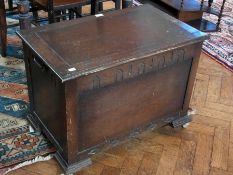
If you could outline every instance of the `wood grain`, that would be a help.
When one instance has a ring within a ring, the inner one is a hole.
[[[222,128],[220,127],[216,127],[215,131],[213,147],[212,158],[211,162],[211,166],[217,168],[224,170],[227,170],[228,153],[229,147],[229,129]]]
[[[223,78],[222,79],[221,94],[220,103],[222,103],[226,105],[232,105],[233,103],[233,77],[225,77]]]
[[[228,163],[228,171],[232,172],[233,174],[233,121],[231,122],[230,133],[230,139],[229,148]]]
[[[161,150],[156,153],[152,153],[146,152],[144,154],[143,159],[140,166],[137,174],[139,175],[143,175],[154,174],[157,172],[158,167],[160,158],[162,154],[163,150],[162,148]]]
[[[176,169],[175,167],[174,175],[190,175],[192,174],[193,164],[194,157],[196,148],[196,146],[195,142],[191,141],[187,141],[183,140],[180,147],[178,157],[176,164]]]
[[[208,91],[207,100],[210,101],[215,102],[219,100],[220,96],[221,89],[221,85],[222,81],[221,83],[222,78],[218,76],[210,76],[208,87]]]
[[[200,134],[199,133],[199,137],[196,150],[194,162],[193,169],[193,174],[198,175],[208,175],[210,170],[211,154],[212,151],[213,137],[208,135]]]

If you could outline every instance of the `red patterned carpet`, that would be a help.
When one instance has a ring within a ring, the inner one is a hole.
[[[220,26],[221,30],[222,31],[218,32],[210,33],[210,39],[205,41],[203,45],[203,50],[215,60],[226,67],[232,71],[233,71],[233,1],[231,0],[227,0],[225,6]],[[213,15],[206,14],[205,13],[204,18],[215,23],[216,23],[218,18],[217,17]],[[214,0],[213,6],[215,9],[220,10],[222,2],[222,0]]]

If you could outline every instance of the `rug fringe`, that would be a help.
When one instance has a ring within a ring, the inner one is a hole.
[[[6,172],[5,171],[3,175],[5,175],[10,172],[20,168],[34,163],[43,161],[47,161],[53,158],[55,156],[52,154],[49,155],[44,157],[45,156],[36,156],[34,159],[30,160],[24,162],[19,164],[12,168],[9,168]]]

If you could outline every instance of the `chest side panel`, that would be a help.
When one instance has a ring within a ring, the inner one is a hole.
[[[31,103],[32,107],[32,111],[42,122],[47,129],[52,135],[57,143],[58,148],[63,149],[66,143],[66,118],[64,92],[64,86],[58,78],[52,73],[50,69],[43,64],[39,59],[32,55],[32,56],[29,60],[31,78],[32,96]]]

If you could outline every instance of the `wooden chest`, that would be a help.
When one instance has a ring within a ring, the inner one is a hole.
[[[202,43],[207,36],[193,28],[171,17],[149,5],[145,5],[140,7],[111,12],[99,17],[93,16],[72,21],[62,22],[17,33],[23,40],[29,92],[31,114],[30,119],[35,126],[39,126],[57,148],[56,158],[67,173],[71,173],[91,163],[90,156],[104,145],[126,137],[131,133],[150,127],[154,128],[171,123],[177,127],[189,121],[187,113]]]

